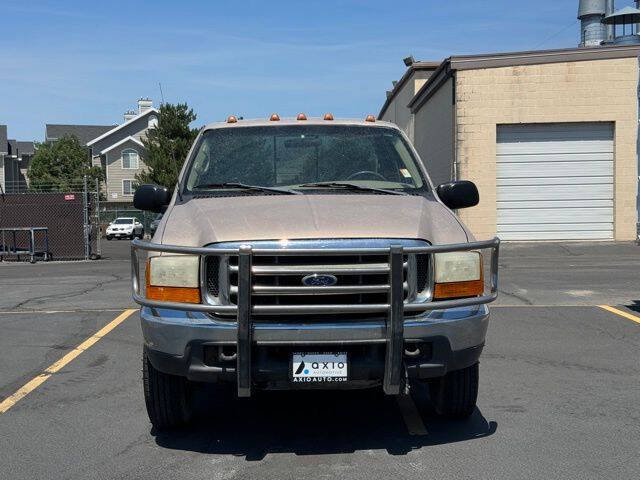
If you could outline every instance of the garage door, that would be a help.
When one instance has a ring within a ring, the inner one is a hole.
[[[613,123],[569,123],[565,124],[530,124],[497,126],[497,235],[505,240],[550,240],[613,239]]]

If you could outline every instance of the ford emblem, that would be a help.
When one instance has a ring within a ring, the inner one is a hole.
[[[326,287],[335,285],[338,281],[336,276],[327,274],[312,274],[306,276],[302,278],[302,282],[304,286]]]

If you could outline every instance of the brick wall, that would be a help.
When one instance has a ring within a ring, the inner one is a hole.
[[[479,188],[481,201],[477,207],[460,211],[460,216],[479,240],[495,236],[496,225],[496,125],[519,123],[593,122],[600,121],[615,122],[614,155],[614,235],[616,240],[633,240],[636,235],[637,146],[638,110],[637,102],[638,76],[638,59],[630,58],[457,71],[456,84],[456,127],[457,131],[456,158],[458,165],[458,178],[472,180]]]

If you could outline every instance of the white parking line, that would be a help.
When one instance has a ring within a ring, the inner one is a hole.
[[[411,396],[401,394],[396,397],[398,406],[402,415],[408,431],[409,435],[427,435],[428,433],[421,416]]]

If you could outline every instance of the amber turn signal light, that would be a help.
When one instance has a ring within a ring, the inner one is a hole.
[[[324,120],[327,121],[333,121],[334,119],[333,115],[330,113],[326,113],[324,116]]]
[[[270,116],[270,121],[280,121],[280,118],[278,114],[274,113]]]
[[[200,292],[199,288],[185,287],[168,287],[151,285],[150,276],[150,266],[148,260],[145,278],[146,276],[146,297],[151,300],[185,303],[193,303],[197,304],[201,303]]]
[[[375,122],[376,120],[375,116],[371,114],[370,114],[366,116],[365,121],[368,122]]]
[[[230,115],[227,119],[227,123],[237,123],[237,121],[238,121],[236,117],[232,115]]]
[[[439,283],[435,284],[433,299],[436,300],[482,296],[484,290],[484,283],[482,279],[478,280],[466,281],[461,282]]]
[[[303,121],[308,119],[307,118],[305,114],[303,113],[299,113],[297,116],[297,120],[299,121]]]
[[[186,287],[165,287],[147,286],[146,293],[146,297],[151,300],[185,303],[191,303],[200,304],[200,294],[199,289]]]

